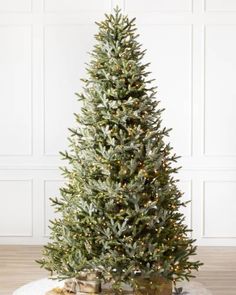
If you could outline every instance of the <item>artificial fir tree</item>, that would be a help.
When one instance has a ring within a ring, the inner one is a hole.
[[[173,281],[191,278],[193,270],[197,270],[202,263],[189,259],[196,253],[195,241],[188,237],[189,230],[184,223],[184,216],[179,211],[180,207],[185,206],[181,199],[182,195],[173,176],[178,170],[174,164],[177,159],[166,139],[170,130],[161,127],[161,112],[156,97],[156,87],[152,87],[152,80],[148,79],[147,64],[141,63],[145,52],[138,43],[134,19],[130,20],[116,8],[114,14],[106,15],[105,20],[98,24],[100,30],[96,36],[97,43],[91,54],[91,61],[87,70],[89,79],[83,80],[85,84],[83,93],[78,95],[83,104],[80,114],[76,114],[77,127],[70,130],[70,150],[62,153],[64,159],[69,160],[69,166],[62,168],[66,183],[61,190],[61,197],[52,199],[56,210],[61,216],[51,222],[51,240],[44,248],[43,257],[40,261],[42,266],[53,273],[60,279],[77,277],[82,270],[101,270],[103,280],[112,280],[114,289],[121,281],[132,284],[136,274],[151,276],[156,273],[162,278]]]

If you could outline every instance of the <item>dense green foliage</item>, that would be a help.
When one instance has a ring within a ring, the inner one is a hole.
[[[115,10],[114,14],[106,15],[105,20],[98,24],[100,30],[96,36],[97,43],[91,54],[91,61],[88,67],[88,79],[84,81],[85,85],[83,93],[78,95],[83,104],[80,114],[76,114],[77,129],[70,129],[70,150],[61,154],[70,164],[62,169],[67,183],[61,190],[61,197],[52,199],[59,217],[51,222],[51,241],[44,247],[44,257],[40,262],[43,267],[51,271],[59,278],[75,277],[81,269],[102,269],[104,279],[111,277],[117,282],[130,282],[135,273],[149,274],[156,271],[163,277],[174,281],[191,277],[192,270],[197,270],[202,263],[189,259],[196,251],[194,241],[187,236],[189,231],[184,223],[184,216],[179,212],[179,208],[186,205],[181,200],[182,195],[173,176],[178,170],[174,164],[177,158],[172,152],[170,145],[165,143],[169,130],[161,126],[161,114],[163,110],[159,108],[158,102],[155,98],[157,88],[152,86],[152,81],[148,79],[147,64],[141,63],[145,53],[138,42],[134,21],[121,14],[119,10]]]

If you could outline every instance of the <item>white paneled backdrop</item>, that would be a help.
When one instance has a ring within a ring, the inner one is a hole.
[[[59,187],[64,183],[58,168],[62,163],[57,153],[67,147],[68,128],[74,124],[73,112],[79,112],[80,106],[73,93],[81,89],[80,78],[85,76],[85,64],[89,59],[88,52],[94,44],[93,36],[97,29],[93,22],[102,19],[104,12],[110,12],[117,4],[132,17],[136,16],[141,41],[148,50],[145,59],[151,62],[152,77],[156,78],[159,89],[158,98],[162,101],[161,106],[166,108],[164,115],[164,124],[174,128],[170,135],[170,140],[177,153],[182,156],[180,163],[183,167],[179,175],[181,188],[185,193],[184,198],[193,202],[184,210],[187,224],[194,230],[192,235],[199,245],[236,245],[236,83],[236,0],[68,0],[0,0],[0,194],[0,244],[41,244],[47,241],[49,233],[48,220],[53,217],[53,211],[50,206],[49,197],[59,194]]]

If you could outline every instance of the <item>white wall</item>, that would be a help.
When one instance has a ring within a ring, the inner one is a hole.
[[[96,31],[95,21],[101,19],[105,11],[110,11],[117,3],[132,16],[136,16],[140,35],[140,40],[148,50],[146,60],[151,62],[151,69],[159,87],[159,97],[166,108],[164,124],[173,128],[170,139],[177,153],[183,156],[180,163],[183,167],[180,175],[182,189],[186,192],[184,197],[193,201],[186,210],[187,222],[194,230],[193,237],[198,239],[199,245],[236,245],[236,144],[235,129],[236,89],[235,85],[236,69],[236,1],[228,0],[124,0],[118,1],[98,0],[0,0],[0,134],[1,138],[0,151],[0,243],[35,244],[46,242],[48,233],[48,218],[52,217],[53,213],[48,200],[50,196],[58,194],[58,188],[63,182],[57,167],[62,164],[59,160],[58,151],[67,147],[67,128],[74,124],[73,112],[79,111],[79,106],[73,93],[80,90],[81,84],[79,79],[85,75],[84,64],[90,58],[87,54],[94,42],[93,35]]]

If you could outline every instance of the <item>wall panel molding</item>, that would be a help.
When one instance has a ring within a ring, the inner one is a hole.
[[[206,12],[236,12],[236,2],[231,0],[204,0],[204,8]]]
[[[32,10],[32,1],[34,0],[6,0],[0,2],[0,14],[3,13],[30,13]]]
[[[192,12],[193,6],[193,1],[191,0],[149,0],[149,5],[145,2],[141,0],[124,0],[124,7],[126,11],[131,12],[138,12],[142,11],[143,13],[148,12],[159,12],[166,13],[166,12],[170,13],[187,12]]]
[[[44,131],[43,139],[44,151],[44,156],[58,156],[60,150],[62,150],[68,146],[68,142],[66,139],[69,135],[68,128],[73,126],[75,123],[75,119],[72,113],[79,112],[80,105],[74,93],[79,92],[81,85],[80,78],[86,77],[85,68],[85,61],[89,59],[89,56],[86,51],[88,46],[92,49],[94,29],[95,25],[80,23],[82,24],[59,25],[47,25],[44,29],[44,109],[43,113]],[[59,64],[61,61],[61,68],[58,68],[57,75],[54,74],[54,64]],[[64,84],[60,90],[53,96],[53,91],[60,87],[60,80]],[[67,73],[64,81],[62,80],[64,76],[63,70]],[[57,113],[54,112],[54,107],[57,103]],[[64,55],[67,50],[71,51],[68,55]],[[81,39],[74,38],[74,35],[80,36]],[[55,45],[55,51],[50,50]],[[80,54],[81,59],[76,58]],[[64,133],[61,132],[62,128],[64,129]],[[53,83],[54,88],[50,88]],[[68,103],[69,102],[70,108],[68,108]],[[73,42],[73,46],[71,46],[71,42]],[[67,123],[65,128],[65,120]],[[74,58],[72,61],[72,55]],[[63,122],[61,119],[63,116]],[[49,46],[47,45],[51,42]]]
[[[231,140],[233,139],[231,135],[234,130],[232,126],[235,118],[233,111],[235,98],[234,97],[234,83],[233,78],[236,72],[235,68],[233,67],[236,63],[235,53],[236,45],[231,37],[236,35],[236,24],[215,24],[213,25],[205,25],[204,28],[204,74],[203,72],[204,82],[203,127],[203,155],[207,157],[216,157],[217,160],[221,157],[236,157],[236,140]],[[228,79],[223,80],[226,74],[228,75]],[[220,81],[220,83],[216,85],[216,81]],[[210,42],[214,43],[211,46]],[[213,67],[217,65],[218,68]]]
[[[1,193],[0,197],[1,201],[0,214],[0,238],[5,237],[33,237],[33,179],[0,179],[0,187]]]
[[[234,201],[234,192],[236,189],[236,180],[222,180],[205,180],[203,183],[202,211],[202,238],[213,239],[220,239],[218,238],[227,239],[236,239],[236,234],[235,225],[236,221],[235,214],[235,209],[236,205]],[[229,189],[228,194],[224,195],[228,188]],[[229,199],[228,203],[226,200],[227,196]],[[209,190],[208,195],[207,194],[207,189]],[[221,192],[221,195],[218,193]],[[209,232],[212,231],[212,234]]]
[[[1,103],[0,122],[1,143],[0,150],[0,156],[32,156],[33,142],[33,136],[32,132],[33,124],[33,113],[32,109],[33,101],[32,90],[33,86],[32,65],[32,25],[0,25],[0,39],[2,43],[0,50],[0,60],[1,64],[0,73],[0,78],[2,82],[0,88],[1,95],[3,99]]]
[[[106,10],[111,10],[112,4],[111,0],[102,0],[98,1],[90,0],[83,1],[71,0],[43,0],[44,2],[44,11],[47,12],[65,13],[72,12],[80,12],[78,13],[85,12],[102,12]]]

